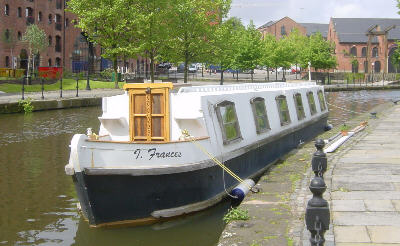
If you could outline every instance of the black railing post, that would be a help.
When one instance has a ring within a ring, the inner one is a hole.
[[[312,180],[309,187],[311,192],[313,193],[313,197],[309,200],[307,205],[305,219],[307,228],[311,234],[310,240],[311,246],[323,246],[325,242],[324,233],[329,230],[330,218],[329,203],[323,198],[323,194],[327,188],[323,178],[323,175],[327,168],[327,163],[326,154],[322,151],[325,145],[324,140],[318,139],[315,144],[317,150],[314,154],[312,158],[312,169],[315,174],[315,176]]]
[[[79,87],[79,83],[78,85],[79,81],[79,79],[77,76],[76,81],[76,97],[79,97],[78,93]]]
[[[25,82],[27,77],[25,75],[22,80],[22,100],[24,100],[24,94],[25,88],[24,85],[25,87]]]
[[[62,90],[63,89],[62,84],[63,82],[61,77],[60,82],[60,98],[62,98],[63,97]]]
[[[44,97],[44,80],[45,79],[41,78],[41,98],[43,101]]]

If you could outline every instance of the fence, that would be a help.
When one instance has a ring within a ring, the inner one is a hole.
[[[314,80],[323,84],[365,84],[379,82],[384,80],[387,81],[396,81],[400,80],[400,73],[390,73],[386,74],[380,73],[373,73],[369,74],[363,73],[356,73],[336,72],[332,73],[320,72],[312,72],[311,77]],[[302,79],[308,79],[308,73],[303,75]]]

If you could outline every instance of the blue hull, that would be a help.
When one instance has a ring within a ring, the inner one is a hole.
[[[155,222],[163,217],[162,212],[158,213],[157,211],[163,211],[198,203],[202,204],[201,209],[211,206],[222,199],[226,194],[223,187],[230,191],[238,182],[226,173],[223,175],[222,169],[216,165],[210,167],[186,172],[158,175],[135,176],[127,175],[89,175],[84,171],[74,174],[73,178],[83,214],[92,226],[100,226],[113,224],[117,222]],[[327,118],[325,117],[297,131],[288,133],[265,143],[258,143],[256,147],[248,147],[246,153],[225,162],[226,166],[243,179],[259,175],[280,157],[298,146],[300,142],[308,141],[324,130]]]

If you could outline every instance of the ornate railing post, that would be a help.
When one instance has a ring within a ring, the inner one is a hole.
[[[311,232],[311,236],[310,241],[312,246],[323,246],[325,241],[324,234],[329,229],[330,219],[329,203],[322,197],[326,189],[327,188],[322,175],[326,172],[327,166],[327,161],[326,154],[322,151],[325,145],[324,140],[318,139],[315,144],[317,151],[313,154],[312,161],[312,169],[315,174],[315,176],[312,180],[309,187],[311,192],[313,193],[313,197],[309,200],[307,205],[305,218],[306,222],[307,229]]]

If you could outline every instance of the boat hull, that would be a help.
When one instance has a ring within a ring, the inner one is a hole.
[[[95,174],[85,169],[73,175],[73,179],[84,216],[88,219],[91,226],[105,226],[128,222],[151,223],[164,218],[177,216],[201,210],[220,202],[238,182],[216,165],[204,165],[208,167],[181,172],[155,175],[141,175],[137,176],[127,173],[109,174],[99,173]],[[308,141],[324,130],[328,118],[324,116],[312,123],[300,129],[290,131],[245,148],[244,153],[223,162],[227,167],[243,179],[258,176],[280,157],[296,147],[302,142]]]

